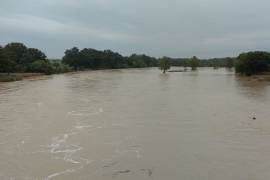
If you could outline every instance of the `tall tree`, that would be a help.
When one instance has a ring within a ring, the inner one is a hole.
[[[73,49],[69,49],[65,51],[65,54],[62,60],[62,62],[70,66],[76,68],[74,69],[78,69],[79,65],[77,61],[78,61],[79,57],[79,49],[76,47],[71,48]]]
[[[22,58],[22,63],[27,64],[31,63],[38,60],[46,60],[46,56],[41,50],[34,48],[28,48],[24,54],[23,53],[21,60]]]
[[[7,44],[4,48],[4,50],[6,54],[9,58],[12,61],[18,64],[23,64],[23,57],[26,52],[27,52],[27,48],[24,44],[20,43],[11,43]]]
[[[6,72],[10,73],[10,72],[14,71],[15,62],[14,62],[10,59],[9,58],[6,53],[4,48],[1,45],[0,48],[0,72]]]
[[[164,75],[166,72],[166,71],[170,69],[170,62],[168,58],[164,57],[160,60],[159,65],[159,69],[163,71]]]
[[[195,56],[193,56],[190,60],[190,62],[189,63],[192,70],[196,70],[199,65],[199,59]]]

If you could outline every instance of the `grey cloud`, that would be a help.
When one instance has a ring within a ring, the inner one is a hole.
[[[64,49],[74,46],[85,47],[89,47],[101,49],[111,49],[126,55],[133,53],[145,53],[154,56],[160,56],[187,57],[195,55],[202,57],[225,56],[234,56],[243,51],[252,50],[268,50],[270,46],[270,26],[268,19],[270,12],[268,9],[270,2],[266,0],[258,0],[256,1],[246,0],[137,0],[31,0],[0,0],[1,4],[0,9],[0,43],[3,44],[12,41],[21,41],[32,46],[39,47],[47,53],[49,57],[62,57]]]

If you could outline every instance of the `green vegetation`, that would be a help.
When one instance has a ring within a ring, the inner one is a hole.
[[[43,52],[38,49],[34,48],[27,48],[24,44],[20,43],[9,43],[4,47],[0,46],[0,72],[3,73],[28,73],[30,72],[50,74],[67,72],[71,70],[71,68],[66,65],[59,63],[53,63],[48,60]],[[13,76],[4,76],[3,78],[2,76],[3,81],[6,79],[11,79],[9,80],[16,79],[20,79]]]
[[[9,82],[22,80],[22,76],[18,75],[13,75],[5,74],[1,74],[0,77],[0,82]]]
[[[50,74],[57,74],[65,72],[70,72],[72,69],[68,66],[64,64],[58,63],[51,63],[48,61],[41,60],[37,60],[27,66],[27,71],[30,72],[40,73],[44,73],[49,75]]]
[[[125,57],[116,52],[109,50],[100,51],[95,49],[83,48],[85,49],[80,50],[76,47],[71,48],[65,51],[65,55],[62,60],[62,63],[66,64],[72,67],[77,70],[84,69],[109,69],[130,68],[137,68],[150,67],[157,66],[157,61],[155,58],[144,55],[140,55],[134,54],[128,57]]]
[[[168,58],[166,57],[162,57],[164,58],[160,59],[159,64],[159,69],[162,70],[164,74],[165,74],[168,69],[169,71],[171,64],[170,66],[170,62]]]
[[[258,74],[265,74],[270,71],[270,53],[266,52],[255,51],[257,52],[253,52],[243,53],[238,56],[236,64],[236,72],[248,76]]]
[[[57,59],[49,60],[43,52],[35,48],[29,48],[21,43],[10,43],[3,47],[0,45],[0,74],[0,81],[12,81],[21,79],[21,77],[17,77],[14,73],[37,73],[52,74],[68,72],[73,70],[94,69],[108,69],[131,68],[158,67],[165,73],[172,66],[182,66],[186,69],[188,67],[195,71],[199,67],[213,67],[216,69],[220,67],[224,67],[231,68],[235,66],[236,72],[244,75],[263,74],[270,74],[270,53],[257,51],[255,52],[242,53],[236,58],[225,57],[227,58],[199,59],[195,56],[191,58],[176,58],[164,57],[159,59],[142,54],[143,55],[134,54],[126,57],[116,52],[109,50],[102,51],[89,48],[85,48],[81,50],[75,47],[66,50],[64,56],[61,60]]]
[[[225,58],[221,58],[203,59],[199,59],[197,58],[198,61],[194,64],[197,64],[197,67],[212,67],[216,68],[221,67],[231,68],[233,67],[236,60],[236,58],[233,58],[227,57]],[[176,66],[187,67],[191,67],[191,62],[193,61],[193,57],[191,58],[169,58],[170,63],[172,66]]]
[[[189,62],[189,66],[190,66],[192,70],[196,70],[199,65],[199,61],[197,57],[195,56],[193,56]]]

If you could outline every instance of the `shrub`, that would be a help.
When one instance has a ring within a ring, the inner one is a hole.
[[[43,60],[38,60],[28,65],[27,70],[28,72],[43,73],[48,74],[52,74],[54,69],[53,68],[53,67],[49,61]]]
[[[69,66],[65,64],[59,63],[52,63],[51,65],[53,69],[53,73],[57,74],[62,73],[68,72],[72,71],[72,68]]]

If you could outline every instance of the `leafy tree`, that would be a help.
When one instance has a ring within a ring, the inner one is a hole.
[[[194,56],[190,59],[189,64],[192,69],[192,70],[196,70],[199,65],[199,61],[197,57],[195,56]]]
[[[55,63],[51,63],[51,65],[53,70],[51,71],[56,74],[68,72],[72,71],[72,68],[67,65],[57,62],[53,62]]]
[[[27,48],[24,44],[15,42],[7,44],[4,48],[1,48],[2,54],[0,69],[1,72],[23,72],[27,71],[27,66],[37,60],[44,60],[46,59],[46,55],[41,51],[35,48]]]
[[[75,68],[76,69],[78,69],[79,65],[79,63],[77,62],[79,58],[79,49],[76,47],[71,48],[73,49],[69,49],[65,51],[65,55],[62,60],[63,63],[71,66]]]
[[[104,67],[113,69],[126,67],[124,60],[124,58],[118,53],[114,52],[110,50],[105,50],[103,53],[102,59],[100,61],[103,63],[99,65],[101,66],[99,67]]]
[[[22,56],[22,60],[21,60],[23,64],[26,64],[31,63],[37,60],[46,60],[46,56],[43,52],[38,49],[34,48],[28,48],[24,54]]]
[[[3,47],[1,45],[0,48],[0,72],[7,72],[9,73],[13,71],[14,70],[15,62],[11,61],[6,54],[6,52],[5,52]]]
[[[11,43],[7,44],[4,48],[4,50],[6,54],[7,55],[9,60],[14,62],[18,64],[23,64],[23,57],[26,52],[27,52],[27,48],[24,44],[20,43]]]
[[[163,73],[167,73],[165,72],[170,69],[170,62],[168,58],[164,57],[160,60],[159,65],[159,69],[163,71]]]
[[[236,72],[238,72],[238,73],[250,76],[251,75],[257,74],[268,71],[270,70],[269,68],[270,62],[270,53],[266,52],[256,51],[257,52],[253,52],[243,53],[238,56],[236,66]]]
[[[139,68],[147,67],[147,65],[143,58],[144,58],[143,55],[132,54],[129,58],[129,60],[132,64],[132,67]]]

